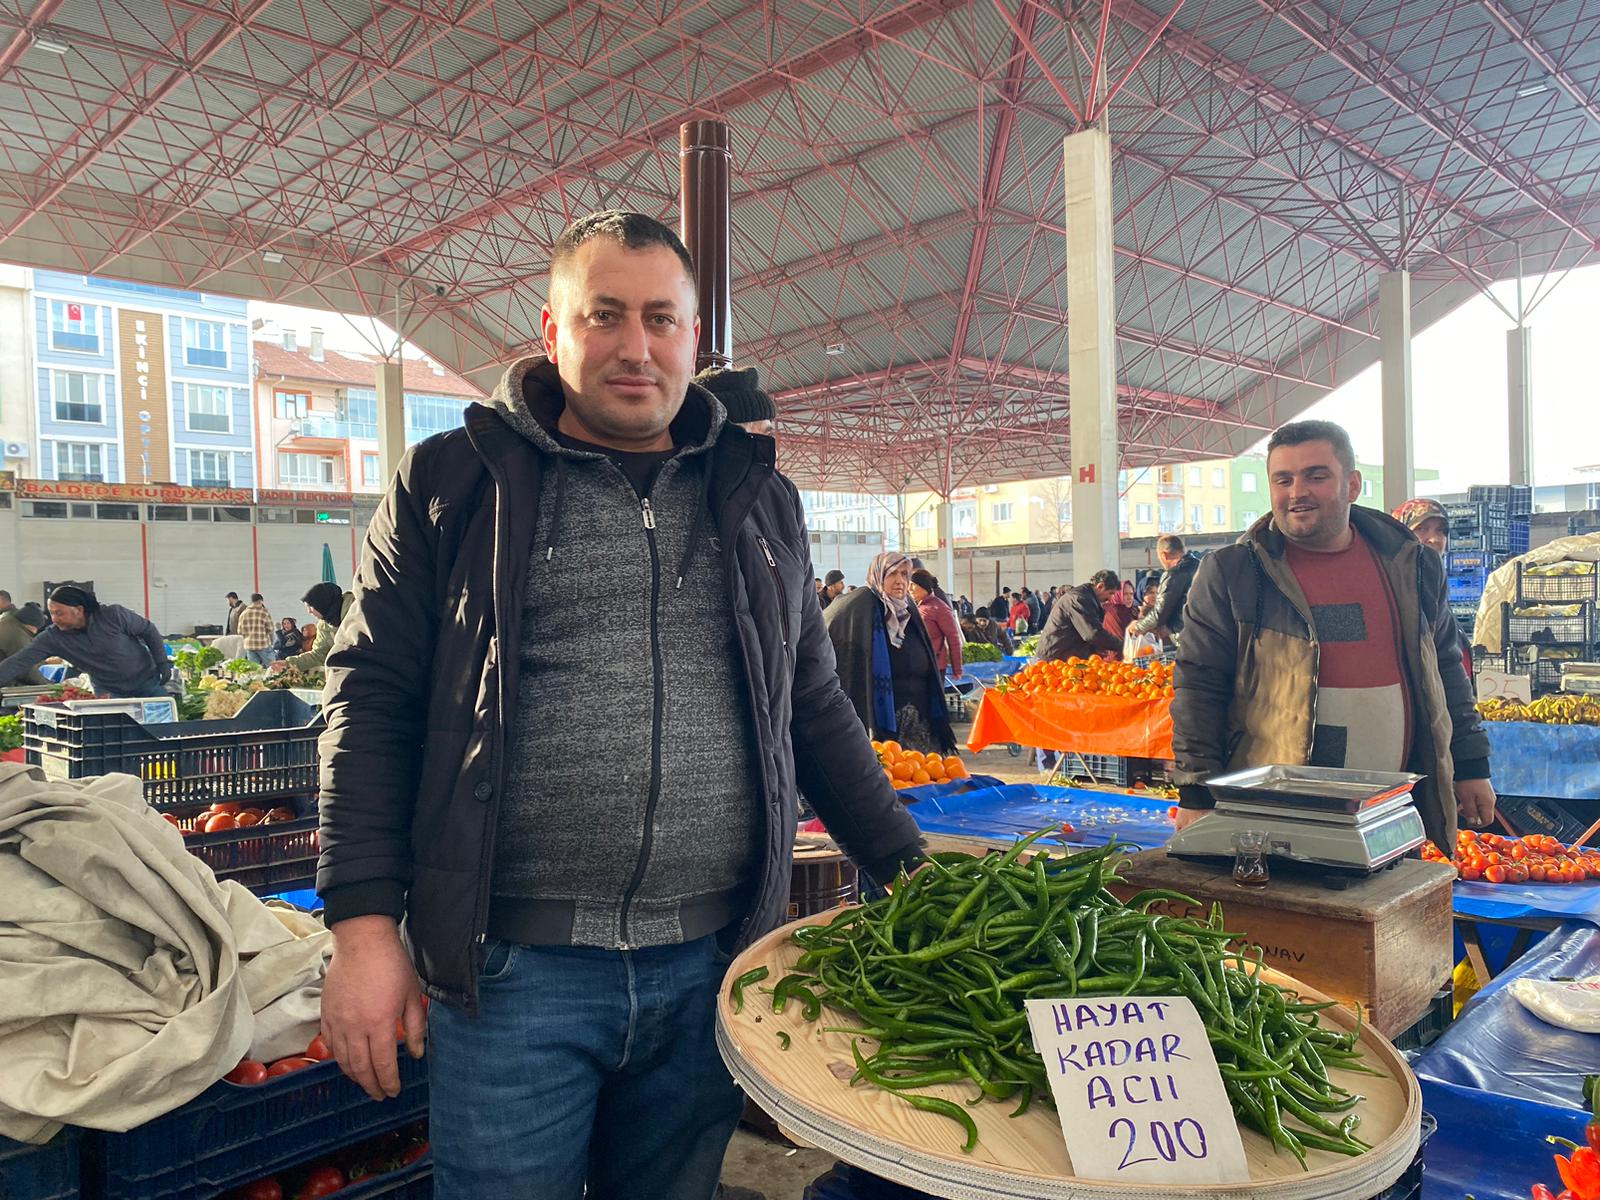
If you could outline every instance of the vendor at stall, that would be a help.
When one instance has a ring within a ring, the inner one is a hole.
[[[161,632],[149,620],[117,604],[101,605],[91,592],[73,585],[62,585],[54,589],[47,600],[51,624],[22,649],[0,663],[0,687],[10,683],[49,657],[58,656],[92,677],[96,688],[115,698],[161,696],[172,671]]]
[[[1121,592],[1121,583],[1115,571],[1102,570],[1095,573],[1088,583],[1069,589],[1058,598],[1039,640],[1037,658],[1041,661],[1062,660],[1073,657],[1085,657],[1105,652],[1120,656],[1123,645],[1122,639],[1115,637],[1104,628],[1105,605]]]
[[[1481,827],[1494,817],[1495,795],[1489,780],[1489,747],[1463,666],[1440,558],[1398,521],[1370,508],[1352,506],[1363,486],[1347,432],[1329,421],[1302,421],[1283,426],[1268,441],[1268,470],[1272,510],[1235,543],[1203,559],[1187,600],[1172,703],[1176,780],[1180,786],[1179,829],[1203,815],[1213,804],[1204,782],[1226,770],[1278,763],[1413,772],[1426,777],[1413,791],[1427,834],[1439,846],[1454,846],[1457,822]]]

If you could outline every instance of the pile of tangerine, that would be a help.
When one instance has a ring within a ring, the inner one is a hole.
[[[1518,839],[1470,830],[1461,830],[1458,835],[1456,854],[1449,859],[1431,842],[1425,844],[1421,853],[1424,860],[1453,864],[1460,879],[1493,883],[1578,883],[1600,878],[1600,853],[1584,846],[1564,846],[1559,840],[1547,835],[1531,834]]]
[[[957,755],[943,756],[903,748],[898,742],[891,740],[882,742],[873,741],[872,745],[887,776],[895,788],[905,788],[969,777],[969,772],[965,764]]]
[[[1031,696],[1042,695],[1089,694],[1144,700],[1173,698],[1172,664],[1158,661],[1140,664],[1108,660],[1098,657],[1072,659],[1034,662],[999,685],[1002,690]]]

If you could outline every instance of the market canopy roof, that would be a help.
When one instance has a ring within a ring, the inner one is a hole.
[[[679,123],[696,117],[727,120],[733,143],[735,353],[780,396],[782,463],[804,485],[880,491],[1061,472],[1069,461],[1060,139],[1103,115],[1113,140],[1122,433],[1130,464],[1237,451],[1374,360],[1378,275],[1408,262],[1419,329],[1496,278],[1568,267],[1595,258],[1600,147],[1600,10],[1579,0],[1188,0],[1043,5],[1026,0],[611,4],[486,0],[379,4],[332,0],[39,0],[0,14],[0,260],[387,317],[437,360],[484,383],[496,365],[536,344],[548,244],[574,214],[630,206],[676,221]]]

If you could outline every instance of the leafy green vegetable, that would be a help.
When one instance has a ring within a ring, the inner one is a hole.
[[[0,752],[6,752],[19,749],[23,746],[23,734],[21,717],[16,714],[0,716]]]
[[[1000,662],[1002,657],[999,648],[991,643],[978,643],[966,642],[963,647],[962,658],[964,663],[987,662]]]

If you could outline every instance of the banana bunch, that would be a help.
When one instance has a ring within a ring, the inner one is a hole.
[[[1526,576],[1561,577],[1572,576],[1584,576],[1594,574],[1595,564],[1591,562],[1562,561],[1557,563],[1525,568],[1522,573]]]
[[[1582,610],[1580,604],[1553,605],[1549,604],[1535,604],[1518,607],[1512,615],[1519,617],[1537,617],[1550,618],[1573,617],[1580,615]]]
[[[1528,704],[1500,697],[1491,698],[1478,702],[1477,709],[1485,721],[1529,722],[1556,725],[1600,725],[1600,699],[1588,696],[1564,695],[1546,695]]]

